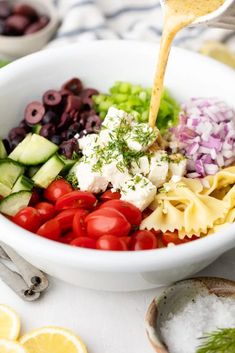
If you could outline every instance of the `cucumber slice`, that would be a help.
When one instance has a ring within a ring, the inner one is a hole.
[[[45,163],[33,177],[32,179],[38,187],[47,188],[52,181],[56,178],[63,168],[64,164],[60,158],[56,155],[54,155]]]
[[[10,188],[12,188],[19,176],[24,173],[24,167],[20,165],[16,162],[12,160],[8,159],[2,159],[4,160],[0,160],[0,183],[1,183]]]
[[[44,163],[58,150],[58,146],[54,144],[45,138],[36,134],[32,134],[30,139],[28,134],[26,137],[16,148],[10,155],[9,157],[25,165],[36,165]]]
[[[7,153],[3,142],[4,141],[0,140],[0,159],[3,159],[7,157]]]
[[[22,209],[28,205],[32,195],[32,193],[28,191],[22,191],[15,193],[11,194],[5,198],[0,202],[0,212],[6,215],[13,216]]]
[[[8,196],[11,192],[11,189],[3,184],[1,182],[0,184],[0,196],[4,197]]]
[[[36,134],[39,134],[42,127],[42,125],[41,124],[37,124],[32,127],[32,131]]]
[[[64,163],[64,167],[62,171],[61,170],[61,174],[66,175],[75,164],[76,162],[76,160],[68,159],[66,157],[59,155],[59,157],[62,161]]]
[[[32,178],[37,172],[41,167],[42,166],[32,166],[31,168],[30,166],[27,172],[28,177],[29,175],[29,178]]]
[[[21,175],[17,180],[13,187],[11,191],[11,193],[15,193],[21,191],[31,191],[34,185],[33,181],[25,176],[23,175]]]
[[[22,154],[27,147],[28,149],[28,145],[32,137],[32,135],[30,132],[24,139],[21,143],[19,143],[15,149],[10,153],[9,158],[16,161],[19,161],[19,159]]]

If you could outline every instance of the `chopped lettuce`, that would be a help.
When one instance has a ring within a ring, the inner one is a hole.
[[[110,89],[108,94],[100,94],[96,96],[93,96],[96,111],[98,112],[102,119],[106,116],[108,109],[112,106],[125,111],[132,114],[138,122],[148,122],[150,101],[151,97],[151,89],[149,88],[146,89],[139,85],[133,85],[127,82],[116,82]],[[157,125],[161,133],[165,133],[169,127],[176,125],[178,120],[178,116],[180,109],[178,103],[173,99],[168,90],[164,90],[160,108],[157,120]]]

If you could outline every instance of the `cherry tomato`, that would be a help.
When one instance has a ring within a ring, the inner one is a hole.
[[[131,236],[127,236],[125,237],[120,237],[120,240],[124,241],[127,246],[127,248],[129,248],[131,244],[131,238],[132,240]]]
[[[72,229],[73,220],[75,215],[77,211],[77,209],[67,209],[61,212],[54,218],[59,221],[61,230],[65,231],[71,229]]]
[[[67,194],[73,191],[73,189],[71,185],[64,179],[60,179],[53,181],[47,188],[44,192],[44,196],[45,198],[53,203],[55,203],[59,197],[60,198],[62,196]]]
[[[48,239],[58,241],[60,237],[61,233],[61,230],[59,221],[55,219],[51,219],[53,220],[50,220],[45,223],[38,229],[37,234]]]
[[[161,237],[163,245],[168,246],[169,243],[174,243],[172,244],[178,245],[190,242],[191,241],[198,239],[198,237],[194,236],[192,236],[192,238],[185,237],[184,239],[179,239],[178,233],[177,231],[173,232],[168,231],[164,233],[163,232],[162,239]]]
[[[120,238],[115,237],[117,236],[110,235],[106,234],[108,235],[104,235],[98,239],[96,243],[96,247],[98,250],[117,251],[124,251],[128,250],[126,243]]]
[[[155,249],[158,247],[158,243],[157,239],[154,234],[150,231],[146,230],[140,230],[132,234],[131,249],[136,251],[139,250],[146,250]]]
[[[64,210],[70,208],[82,208],[89,209],[95,206],[97,200],[93,194],[89,192],[81,191],[73,191],[59,198],[56,202],[56,210],[61,211],[59,210]]]
[[[107,201],[116,199],[120,199],[121,197],[121,196],[120,192],[113,192],[110,190],[105,191],[100,197],[100,200],[103,201]]]
[[[58,241],[65,244],[70,244],[76,237],[76,235],[72,232],[71,232],[61,235]]]
[[[34,188],[32,192],[32,194],[29,204],[30,206],[34,206],[41,201],[41,195],[39,189],[35,188]]]
[[[72,224],[74,235],[75,233],[77,237],[82,237],[87,236],[86,228],[85,219],[88,214],[88,211],[83,209],[79,209],[78,211],[77,209],[74,217],[73,220],[73,226]]]
[[[168,246],[169,243],[172,243],[176,245],[182,244],[188,241],[179,239],[178,233],[177,231],[173,232],[168,231],[164,233],[163,232],[162,239],[161,237],[163,245]]]
[[[70,245],[78,247],[88,248],[92,249],[96,249],[96,242],[95,240],[88,237],[80,237],[76,238],[72,241],[71,241]]]
[[[115,209],[124,215],[128,221],[132,226],[139,226],[142,220],[142,214],[140,210],[137,207],[130,203],[122,200],[111,200],[106,202],[100,206],[100,209],[106,208],[107,207]]]
[[[31,207],[25,207],[25,208],[21,210],[13,217],[12,216],[12,221],[23,228],[32,232],[36,232],[39,227],[41,223],[41,218],[39,213],[35,208]]]
[[[123,214],[116,210],[111,208],[106,208],[100,209],[91,213],[87,216],[85,221],[87,226],[87,234],[91,237],[97,239],[105,234],[113,235],[119,237],[127,236],[130,232],[131,226]]]
[[[55,213],[55,209],[53,205],[47,202],[39,202],[35,207],[39,213],[41,218],[42,222],[43,223],[50,219],[54,217]]]
[[[148,217],[153,211],[149,208],[146,208],[142,213],[142,219],[144,219]]]

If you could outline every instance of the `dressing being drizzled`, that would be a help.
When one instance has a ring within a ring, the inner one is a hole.
[[[208,14],[218,9],[224,2],[224,0],[165,0],[165,9],[164,24],[159,57],[153,87],[150,106],[149,125],[154,128],[159,110],[163,88],[163,84],[165,72],[172,42],[173,42],[174,38],[179,31],[194,21],[198,18]]]

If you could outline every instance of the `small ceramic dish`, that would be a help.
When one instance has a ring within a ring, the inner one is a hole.
[[[235,282],[220,278],[203,277],[199,278],[190,279],[178,282],[165,290],[159,298],[155,298],[150,305],[146,315],[146,329],[148,338],[156,353],[170,353],[161,335],[160,328],[165,320],[167,320],[170,313],[174,314],[186,305],[190,301],[194,299],[198,294],[205,295],[209,295],[214,294],[220,297],[226,297],[235,298]]]
[[[57,11],[55,7],[50,0],[9,0],[12,4],[24,3],[32,6],[41,14],[47,15],[50,19],[49,23],[42,29],[34,33],[22,36],[8,36],[0,35],[0,50],[1,54],[11,59],[18,58],[37,51],[46,45],[53,35],[58,27],[59,21]]]

